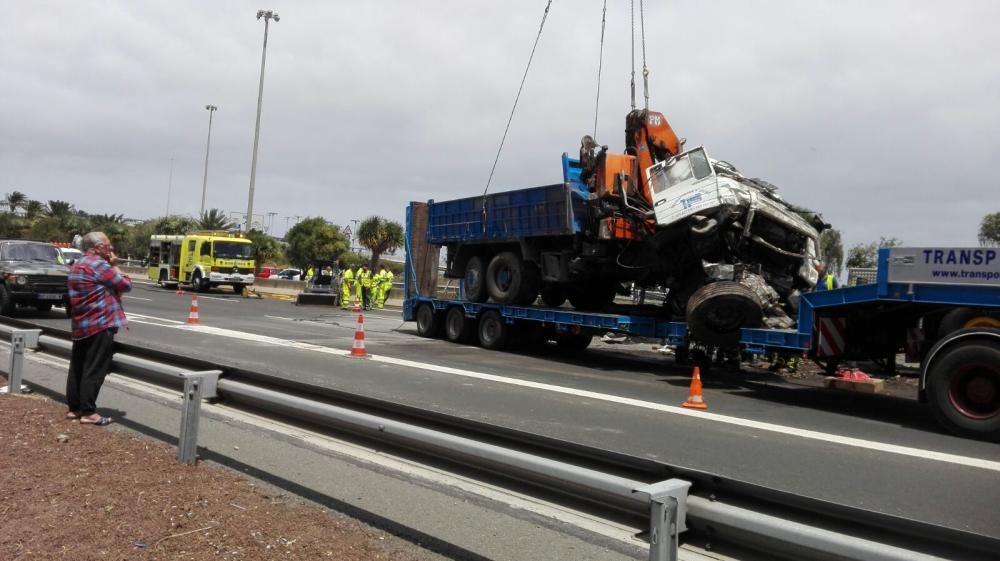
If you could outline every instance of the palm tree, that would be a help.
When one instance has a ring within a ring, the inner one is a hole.
[[[203,213],[198,223],[198,228],[205,230],[228,230],[235,225],[221,210],[213,208]]]
[[[359,225],[357,234],[359,243],[372,252],[370,267],[373,271],[377,269],[381,254],[398,249],[404,243],[404,231],[402,225],[378,216],[370,216]]]
[[[24,193],[18,191],[14,191],[7,194],[4,201],[12,213],[23,206],[28,199]]]
[[[25,213],[25,218],[33,219],[47,213],[48,210],[44,203],[36,200],[27,200],[23,205]]]
[[[75,210],[72,204],[68,202],[59,200],[50,200],[48,203],[49,215],[53,217],[62,218],[68,217],[75,212]]]

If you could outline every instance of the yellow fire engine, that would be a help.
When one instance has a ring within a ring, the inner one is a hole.
[[[148,277],[164,287],[172,287],[181,282],[196,290],[203,291],[223,285],[231,285],[236,292],[241,292],[244,286],[253,284],[255,268],[253,242],[241,233],[224,231],[197,231],[182,235],[151,235],[148,263]]]

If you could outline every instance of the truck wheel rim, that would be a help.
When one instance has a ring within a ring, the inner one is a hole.
[[[950,378],[950,386],[949,397],[954,408],[964,416],[972,419],[983,420],[1000,415],[1000,371],[997,367],[980,364],[974,364],[962,367],[953,372]]]

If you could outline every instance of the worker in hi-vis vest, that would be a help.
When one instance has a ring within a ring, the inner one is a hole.
[[[816,269],[819,277],[816,286],[816,291],[828,290],[832,290],[839,287],[839,283],[836,277],[833,273],[828,271],[826,265],[822,262],[817,262]]]
[[[340,266],[343,272],[341,282],[341,300],[340,304],[342,309],[349,309],[352,289],[354,286],[354,272],[342,262]]]

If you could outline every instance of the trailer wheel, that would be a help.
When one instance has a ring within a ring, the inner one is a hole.
[[[487,298],[487,293],[485,283],[486,270],[482,258],[478,256],[473,256],[467,261],[463,282],[465,299],[472,302],[485,302]]]
[[[159,273],[158,280],[159,285],[163,288],[168,288],[167,283],[168,285],[168,277],[166,271],[161,270]]]
[[[484,348],[492,350],[500,350],[506,346],[509,335],[509,328],[506,324],[502,316],[495,310],[488,310],[483,313],[479,319],[478,332],[480,344]]]
[[[417,334],[423,337],[434,338],[440,337],[442,329],[442,322],[439,315],[430,303],[424,303],[419,306],[416,311]]]
[[[466,316],[464,308],[460,306],[452,306],[448,310],[445,316],[445,322],[444,329],[446,339],[452,342],[459,343],[468,343],[474,339],[476,332],[476,327],[475,320],[471,319]]]
[[[937,419],[952,432],[963,436],[1000,442],[1000,342],[983,338],[970,337],[966,340],[954,342],[935,356],[927,374],[926,389],[929,403]]]
[[[516,302],[521,293],[522,285],[525,279],[524,263],[521,257],[512,251],[505,251],[494,256],[487,269],[486,280],[486,287],[490,297],[496,302],[502,304],[510,304]]]
[[[566,290],[564,284],[554,283],[547,283],[542,287],[540,295],[543,303],[547,306],[552,307],[558,307],[565,303],[567,296]]]
[[[760,302],[751,289],[737,282],[731,281],[718,281],[702,287],[693,293],[687,303],[687,319],[689,331],[693,339],[702,343],[729,348],[739,345],[741,327],[758,327],[762,320],[762,311]]]
[[[555,340],[560,349],[571,351],[583,351],[589,347],[593,337],[589,334],[583,334],[563,333],[556,335]]]

